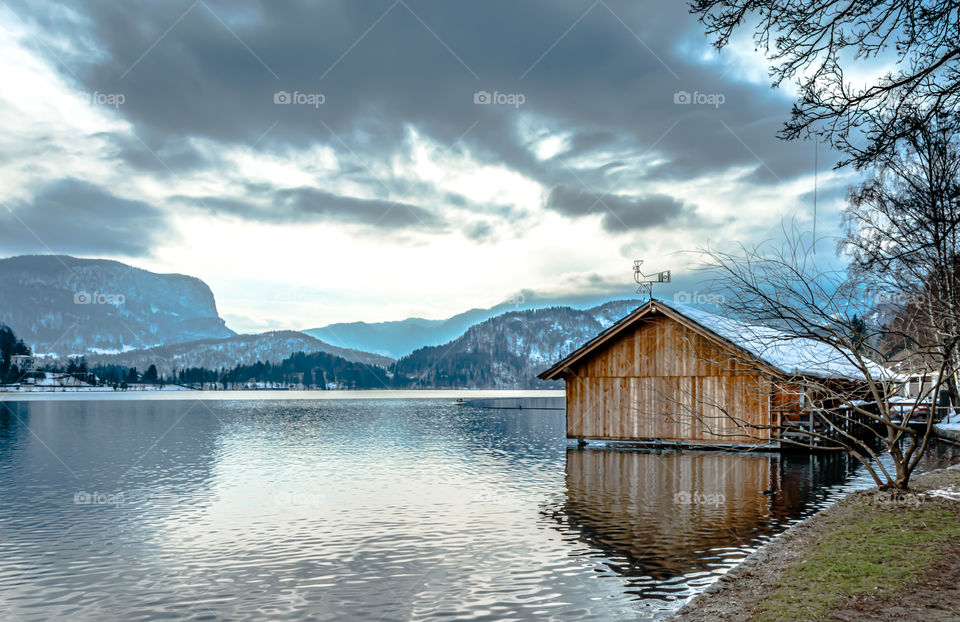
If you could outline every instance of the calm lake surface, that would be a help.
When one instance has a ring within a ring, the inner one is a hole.
[[[563,412],[489,410],[455,406],[452,399],[275,399],[204,400],[176,399],[13,401],[0,402],[0,620],[350,620],[488,619],[627,620],[666,616],[765,541],[853,489],[869,484],[857,467],[841,458],[569,449],[564,439]],[[939,447],[926,467],[955,459]]]

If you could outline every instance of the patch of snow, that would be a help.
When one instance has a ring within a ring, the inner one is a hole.
[[[960,489],[954,486],[950,486],[944,489],[929,490],[924,493],[925,495],[930,496],[943,498],[954,501],[960,501]]]
[[[940,426],[945,428],[950,429],[960,430],[960,412],[953,410],[942,420]],[[953,426],[952,428],[949,426]]]
[[[109,355],[120,354],[131,351],[137,349],[136,346],[125,344],[127,345],[122,345],[122,347],[118,349],[110,349],[95,347],[90,347],[89,352],[100,355]]]

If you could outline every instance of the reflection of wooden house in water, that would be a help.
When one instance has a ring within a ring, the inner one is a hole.
[[[685,597],[687,588],[712,581],[761,543],[811,511],[822,498],[823,487],[843,482],[853,472],[854,462],[844,455],[778,455],[769,453],[612,451],[570,448],[567,452],[565,497],[562,503],[545,511],[545,516],[559,529],[578,538],[594,550],[602,551],[610,569],[629,578],[630,591],[651,598]]]
[[[800,389],[800,377],[854,385],[861,373],[838,350],[814,340],[789,338],[772,328],[748,325],[683,305],[670,305],[652,299],[539,375],[542,380],[565,380],[567,438],[641,442],[667,442],[694,445],[742,445],[777,448],[781,440],[778,431],[785,423],[815,422],[808,407],[817,398]]]

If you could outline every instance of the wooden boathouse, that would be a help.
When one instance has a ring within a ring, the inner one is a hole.
[[[690,307],[651,299],[539,375],[542,380],[565,380],[567,437],[573,439],[698,446],[739,446],[751,448],[779,448],[782,424],[807,419],[812,427],[815,421],[809,407],[811,397],[795,383],[798,377],[813,376],[828,381],[847,382],[862,375],[832,347],[809,339],[777,340],[779,330],[749,325]]]

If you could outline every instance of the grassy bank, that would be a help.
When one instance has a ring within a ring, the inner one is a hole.
[[[848,620],[864,619],[883,620],[920,619],[927,621],[960,618],[960,502],[932,495],[925,491],[953,488],[960,490],[960,471],[942,471],[915,478],[913,487],[919,494],[897,497],[874,490],[856,493],[773,541],[679,613],[677,620],[754,620],[760,622],[833,619]]]

